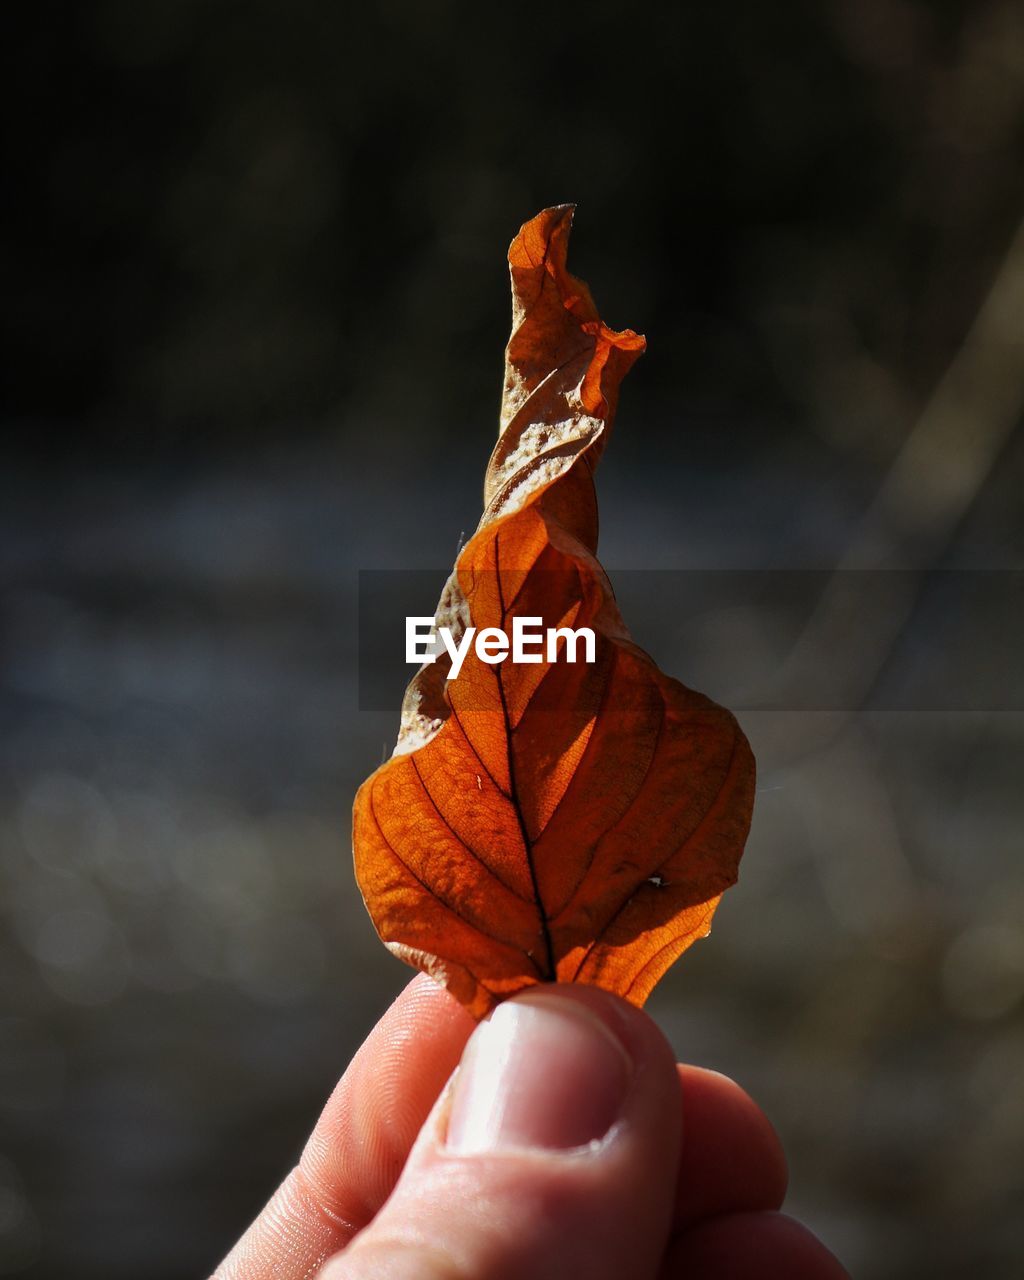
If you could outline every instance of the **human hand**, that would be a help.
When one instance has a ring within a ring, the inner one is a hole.
[[[648,1016],[607,992],[588,986],[540,987],[501,1005],[479,1029],[454,999],[427,978],[416,977],[396,1000],[360,1049],[330,1098],[297,1165],[216,1273],[215,1280],[647,1280],[771,1280],[842,1280],[848,1273],[808,1231],[780,1212],[788,1174],[779,1141],[764,1114],[734,1082],[714,1072],[677,1064],[664,1036]]]

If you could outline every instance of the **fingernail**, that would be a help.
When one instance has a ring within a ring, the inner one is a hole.
[[[556,1150],[583,1146],[604,1136],[620,1114],[632,1071],[632,1062],[616,1034],[594,1013],[577,1002],[548,992],[504,1002],[471,1036],[456,1078],[447,1138],[448,1148],[460,1154],[491,1152],[513,1148]]]

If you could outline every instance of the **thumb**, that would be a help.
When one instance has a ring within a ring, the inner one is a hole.
[[[608,993],[586,986],[545,986],[504,1002],[472,1035],[458,1069],[424,1125],[393,1194],[376,1218],[322,1273],[322,1280],[559,1280],[579,1273],[591,1280],[618,1280],[622,1275],[653,1280],[668,1239],[680,1148],[681,1102],[673,1052],[654,1023],[643,1013]]]

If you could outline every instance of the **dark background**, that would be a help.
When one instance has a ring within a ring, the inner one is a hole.
[[[523,6],[117,0],[4,7],[3,462],[0,497],[3,634],[0,679],[0,1275],[173,1278],[208,1272],[287,1169],[343,1064],[407,975],[376,943],[349,870],[348,816],[355,787],[392,745],[399,712],[359,710],[357,571],[442,567],[477,520],[481,472],[493,439],[509,310],[504,250],[520,223],[547,203],[579,202],[570,265],[589,282],[608,322],[647,332],[650,350],[629,378],[601,479],[604,563],[625,575],[628,621],[666,669],[736,707],[759,758],[758,809],[741,880],[720,909],[715,932],[666,978],[650,1004],[681,1056],[734,1073],[775,1119],[793,1163],[791,1204],[863,1280],[1017,1276],[1024,1251],[1024,976],[1020,656],[1006,638],[1021,621],[1024,360],[1024,8],[1008,0]],[[649,569],[746,575],[686,606],[637,585]],[[746,697],[736,671],[772,677],[773,698]],[[802,576],[798,611],[780,584]]]

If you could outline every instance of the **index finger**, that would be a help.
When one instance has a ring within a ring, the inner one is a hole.
[[[323,1110],[297,1164],[215,1274],[214,1280],[304,1280],[370,1221],[392,1190],[415,1138],[458,1061],[476,1022],[441,987],[421,975],[411,981],[361,1046]]]

